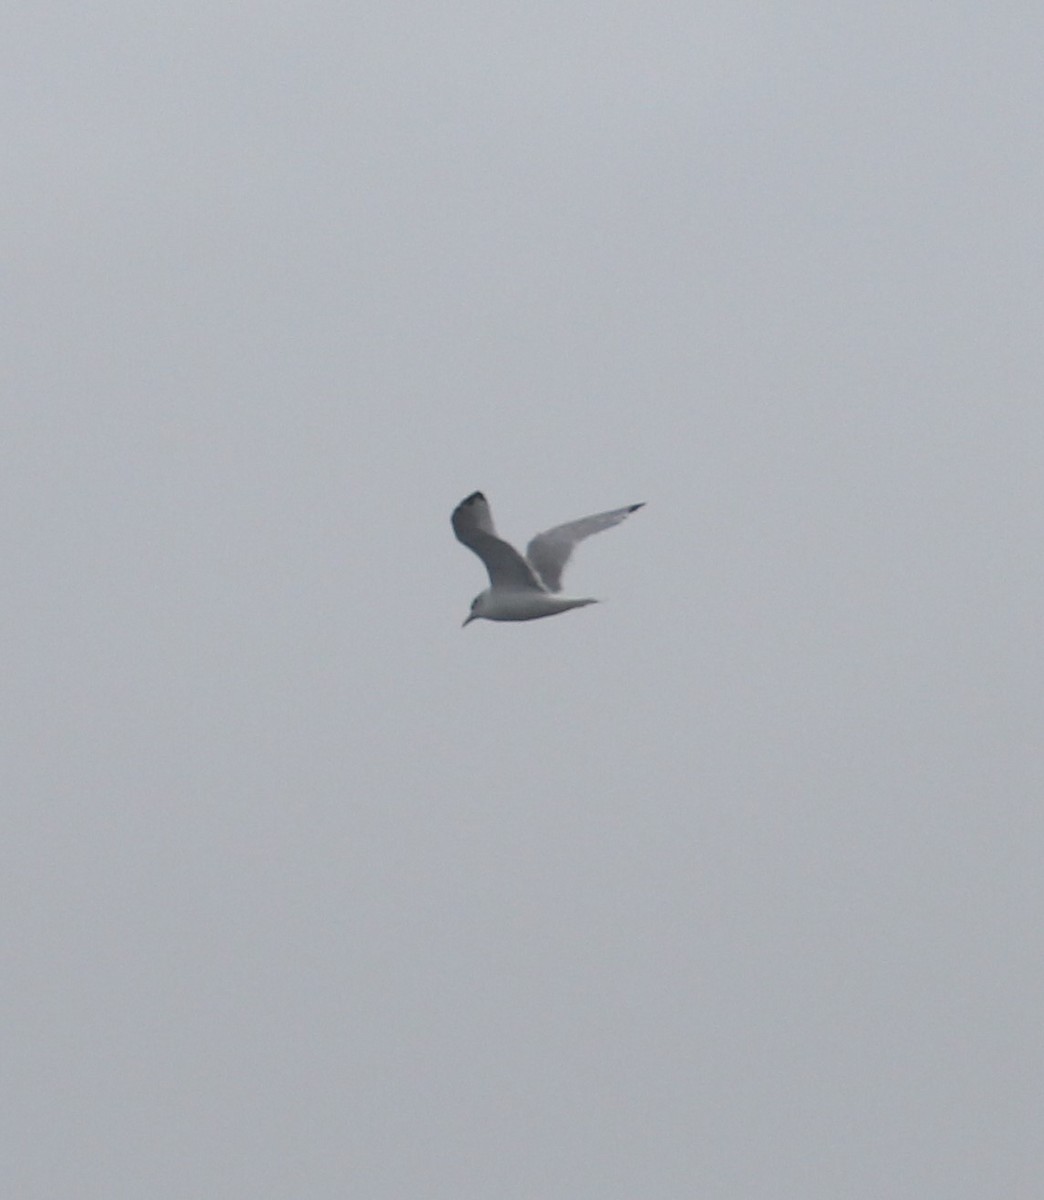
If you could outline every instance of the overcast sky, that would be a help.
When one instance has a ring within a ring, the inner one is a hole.
[[[3,1194],[23,1200],[925,1200],[1039,1197],[1044,1169],[1042,619],[1044,480],[1044,17],[1038,3],[529,3],[109,3],[18,5],[6,24],[2,62],[4,369],[1,446]],[[606,603],[535,623],[459,625],[486,577],[449,529],[452,506],[481,488],[509,539],[591,512],[646,500],[628,522],[581,547],[566,583]]]

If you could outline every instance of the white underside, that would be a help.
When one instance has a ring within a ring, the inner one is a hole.
[[[552,615],[598,602],[591,598],[570,598],[555,594],[533,591],[510,591],[490,590],[483,594],[480,602],[473,611],[473,616],[498,621],[524,621]]]

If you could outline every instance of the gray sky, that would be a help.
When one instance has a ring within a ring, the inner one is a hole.
[[[970,1200],[1038,1197],[1044,1164],[1042,644],[1044,208],[1040,5],[756,3],[300,4],[20,5],[3,38],[5,375],[2,454],[4,1190],[19,1199],[498,1200]],[[607,604],[532,624],[458,626],[485,576],[448,527],[453,504],[481,487],[507,537],[640,499],[649,507],[580,550],[569,582]]]

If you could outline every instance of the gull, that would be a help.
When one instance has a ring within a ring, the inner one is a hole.
[[[578,519],[537,534],[528,544],[525,557],[496,534],[488,502],[481,492],[473,492],[453,510],[451,521],[456,538],[482,559],[490,578],[490,587],[475,597],[463,626],[478,618],[499,621],[524,621],[551,615],[598,602],[592,598],[568,598],[560,594],[562,573],[577,543],[594,534],[620,523],[631,513],[642,507],[640,503]]]

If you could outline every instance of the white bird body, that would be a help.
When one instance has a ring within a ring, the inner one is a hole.
[[[592,598],[571,598],[538,591],[506,591],[490,588],[479,594],[473,603],[471,613],[464,624],[479,617],[497,621],[523,621],[556,614],[574,608],[588,605],[598,602]]]
[[[592,598],[569,598],[560,594],[562,573],[577,543],[592,534],[616,525],[643,505],[636,504],[572,521],[536,535],[528,544],[525,558],[496,534],[488,504],[482,493],[476,491],[459,504],[452,514],[452,524],[456,537],[483,561],[490,578],[490,587],[476,597],[464,625],[477,618],[499,621],[525,621],[555,614],[598,602]]]

